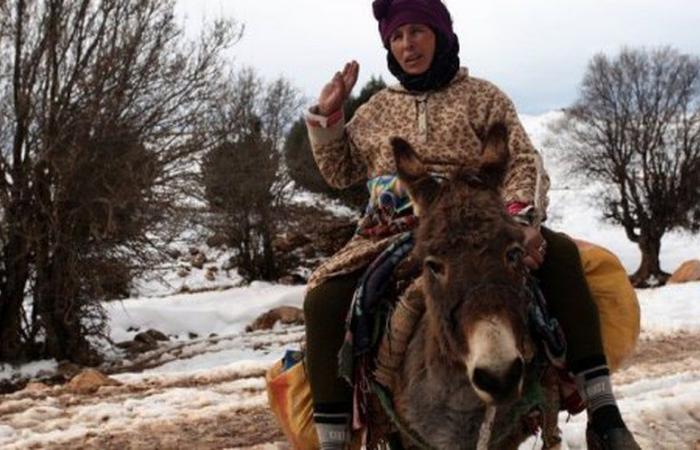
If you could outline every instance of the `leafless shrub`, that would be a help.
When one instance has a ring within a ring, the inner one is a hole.
[[[105,333],[105,322],[99,301],[122,290],[124,279],[153,263],[157,238],[178,214],[179,199],[193,187],[197,154],[214,144],[205,127],[208,108],[219,95],[224,63],[220,53],[240,37],[240,27],[228,20],[213,23],[195,42],[187,42],[175,20],[172,0],[95,0],[63,1],[13,0],[0,5],[0,218],[0,360],[15,360],[27,356],[41,335],[40,355],[92,364],[98,359],[86,336]],[[27,294],[34,300],[29,322],[22,324],[22,304]]]

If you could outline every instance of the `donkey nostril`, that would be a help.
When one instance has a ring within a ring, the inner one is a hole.
[[[494,394],[500,391],[501,384],[496,376],[488,370],[480,368],[475,368],[473,375],[473,382],[476,387],[483,391]]]
[[[512,362],[509,368],[505,371],[496,373],[484,368],[475,368],[472,378],[472,381],[475,387],[490,394],[497,401],[506,399],[510,397],[514,394],[523,374],[524,366],[522,359],[518,358]]]

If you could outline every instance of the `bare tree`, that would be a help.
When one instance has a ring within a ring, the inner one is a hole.
[[[229,84],[231,92],[223,98],[211,119],[212,134],[218,137],[219,144],[207,153],[202,163],[202,182],[205,188],[205,196],[214,213],[212,227],[226,236],[229,243],[237,252],[237,265],[247,278],[273,280],[279,276],[279,263],[273,247],[273,241],[279,230],[278,223],[284,217],[283,208],[291,193],[289,187],[290,181],[281,159],[281,148],[283,139],[301,104],[301,98],[297,90],[284,79],[279,79],[267,84],[251,69],[246,69],[233,76]]]
[[[223,63],[221,53],[240,36],[240,28],[228,21],[216,22],[195,42],[187,42],[176,23],[171,0],[76,0],[13,0],[4,5],[0,21],[0,61],[12,61],[0,67],[0,203],[2,226],[0,233],[0,360],[14,360],[28,356],[47,356],[91,364],[98,359],[87,338],[106,330],[100,300],[122,290],[132,275],[154,261],[153,243],[166,218],[174,216],[180,195],[188,177],[193,180],[196,155],[213,143],[205,131],[207,109],[219,92]],[[32,299],[32,313],[23,311],[25,295]]]
[[[583,80],[579,100],[566,111],[561,131],[563,140],[560,145],[568,151],[573,170],[589,179],[602,181],[607,188],[602,194],[604,217],[623,226],[629,239],[638,244],[642,255],[641,264],[631,278],[638,286],[650,282],[650,276],[663,283],[668,275],[661,268],[659,258],[662,238],[666,232],[678,228],[697,229],[700,224],[700,59],[668,48],[654,50],[624,49],[613,59],[601,54],[595,56],[589,64]]]

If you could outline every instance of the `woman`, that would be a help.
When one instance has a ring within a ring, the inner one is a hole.
[[[311,277],[305,303],[308,370],[314,403],[314,419],[322,449],[342,449],[348,440],[352,405],[351,390],[337,375],[337,354],[344,336],[343,324],[357,280],[369,262],[389,244],[398,232],[414,225],[405,213],[405,197],[392,178],[395,168],[389,139],[399,135],[413,144],[420,157],[436,173],[448,173],[450,169],[476,159],[482,146],[480,139],[492,123],[501,122],[507,125],[510,163],[501,189],[507,210],[524,226],[528,255],[527,262],[539,279],[554,315],[560,322],[568,340],[567,363],[576,377],[580,394],[587,402],[589,423],[587,434],[590,448],[613,449],[639,449],[624,423],[612,393],[609,372],[603,351],[597,310],[588,290],[575,244],[563,235],[540,227],[545,215],[549,182],[538,154],[524,131],[511,101],[491,83],[472,77],[459,65],[459,46],[448,10],[440,0],[375,0],[373,7],[383,44],[387,50],[388,67],[400,84],[377,93],[357,111],[352,121],[345,124],[341,107],[357,80],[359,65],[352,60],[322,90],[317,104],[307,113],[307,123],[314,156],[321,172],[331,186],[342,188],[369,178],[371,197],[367,215],[360,224],[358,234],[339,252],[319,267]]]

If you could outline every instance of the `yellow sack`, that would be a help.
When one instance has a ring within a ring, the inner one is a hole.
[[[607,249],[588,242],[576,240],[586,278],[593,297],[599,312],[603,344],[609,367],[613,371],[617,370],[625,358],[631,355],[635,347],[640,331],[640,309],[636,293],[629,280],[626,271],[617,257]]]
[[[311,392],[304,362],[304,354],[300,351],[287,350],[285,356],[274,364],[266,373],[266,382],[269,405],[279,424],[293,449],[298,450],[318,450],[320,446],[313,420],[313,409]],[[360,450],[362,442],[362,433],[353,433],[350,449]]]
[[[298,351],[287,351],[286,356],[274,364],[266,373],[266,380],[268,399],[271,408],[279,424],[292,447],[297,450],[314,450],[320,447],[313,421],[313,413],[311,392],[303,360],[303,353]]]

